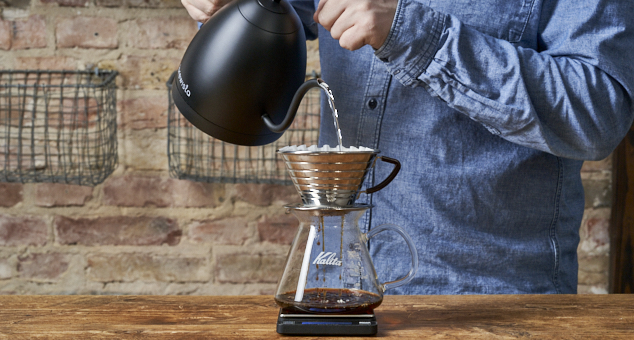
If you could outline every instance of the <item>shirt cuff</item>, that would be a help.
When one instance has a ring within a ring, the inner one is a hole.
[[[432,60],[438,48],[444,26],[446,15],[436,11],[414,0],[399,0],[390,32],[384,44],[375,52],[375,56],[384,62],[389,72],[405,86],[414,86],[418,84],[417,78],[423,73]]]

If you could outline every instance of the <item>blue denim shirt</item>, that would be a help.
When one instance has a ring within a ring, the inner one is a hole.
[[[634,66],[634,2],[619,0],[400,0],[389,37],[379,51],[367,46],[353,52],[342,49],[326,30],[311,21],[317,0],[294,0],[294,5],[303,20],[309,39],[318,37],[323,78],[334,91],[345,145],[363,146],[381,149],[381,154],[401,160],[402,171],[386,189],[358,200],[375,205],[359,224],[364,231],[384,223],[395,223],[405,228],[417,245],[420,265],[415,279],[406,286],[385,292],[395,294],[576,293],[578,272],[576,254],[584,203],[580,171],[582,161],[606,158],[624,136],[633,120]],[[381,233],[368,244],[380,281],[392,280],[406,274],[410,262],[408,250],[398,236]],[[322,102],[321,144],[337,145],[328,104]],[[391,172],[391,166],[380,162],[366,180],[366,186],[377,184]]]

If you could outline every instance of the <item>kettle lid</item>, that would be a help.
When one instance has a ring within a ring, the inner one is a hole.
[[[238,3],[238,8],[243,17],[252,24],[268,32],[278,34],[291,34],[302,28],[302,25],[288,1],[272,0],[250,0],[248,1],[242,1]]]

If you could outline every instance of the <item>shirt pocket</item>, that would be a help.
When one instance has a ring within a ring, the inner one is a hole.
[[[535,0],[430,0],[430,7],[437,11],[455,16],[463,23],[483,33],[497,38],[506,40],[512,43],[518,43],[521,39],[531,14]]]

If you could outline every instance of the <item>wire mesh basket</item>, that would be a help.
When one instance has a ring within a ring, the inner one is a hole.
[[[117,162],[116,117],[116,93],[115,78],[118,72],[101,70],[89,71],[15,70],[0,70],[0,181],[9,182],[50,182],[83,185],[97,185],[113,172]]]
[[[290,145],[310,145],[317,144],[319,131],[320,94],[319,89],[312,89],[304,96],[292,125],[276,142],[266,145],[254,147],[240,146],[223,142],[207,135],[195,127],[184,118],[175,106],[172,99],[171,86],[172,80],[167,82],[169,104],[168,111],[168,154],[170,175],[175,178],[204,182],[227,183],[262,183],[291,185],[292,181],[287,173],[283,159],[275,152],[280,148]],[[318,74],[314,73],[306,78],[316,78]]]

